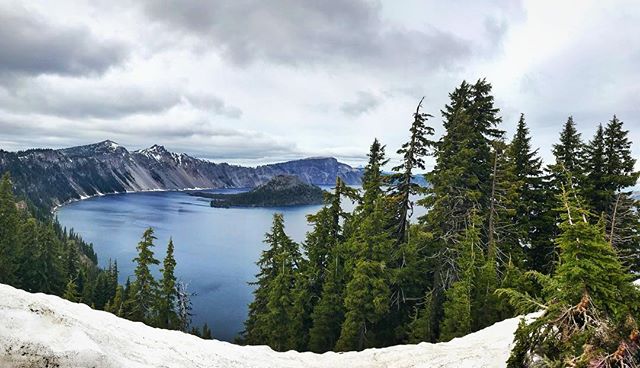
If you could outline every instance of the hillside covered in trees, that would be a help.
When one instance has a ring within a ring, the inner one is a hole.
[[[404,159],[391,176],[383,175],[381,169],[387,162],[384,145],[376,139],[371,146],[360,192],[348,187],[339,179],[321,211],[308,217],[313,229],[300,245],[286,235],[284,218],[277,213],[265,241],[268,247],[257,262],[256,288],[241,342],[247,344],[267,344],[276,350],[345,351],[407,343],[448,341],[525,312],[543,310],[542,316],[530,325],[522,323],[516,335],[516,346],[509,361],[509,367],[529,367],[542,360],[545,366],[636,366],[640,363],[638,321],[640,310],[640,291],[631,283],[640,273],[640,212],[629,188],[635,185],[638,179],[627,130],[615,114],[608,123],[598,126],[592,139],[584,141],[569,116],[552,151],[556,161],[545,167],[533,146],[524,115],[520,116],[515,135],[509,139],[501,128],[502,119],[487,81],[464,82],[449,94],[450,102],[441,110],[445,133],[435,138],[430,114],[423,112],[422,100],[413,115],[409,140],[397,151]],[[410,181],[414,172],[425,169],[425,156],[434,155],[436,165],[426,176],[430,186],[424,189]],[[414,206],[424,206],[429,211],[412,224],[408,222]],[[344,199],[357,203],[353,212],[345,212],[341,204]],[[411,200],[416,194],[422,197],[415,203]]]
[[[407,343],[448,341],[525,312],[543,311],[533,323],[519,325],[509,367],[533,366],[541,361],[548,366],[603,367],[640,365],[640,339],[640,292],[633,282],[640,273],[640,206],[630,191],[638,179],[628,133],[622,121],[614,115],[587,140],[580,136],[572,117],[568,117],[553,148],[554,163],[544,166],[532,142],[524,114],[520,116],[515,134],[509,138],[501,128],[500,110],[495,106],[491,85],[483,79],[473,83],[463,82],[449,94],[449,101],[441,111],[445,134],[434,137],[433,116],[425,112],[422,100],[413,114],[407,142],[397,151],[403,159],[390,176],[382,172],[387,160],[385,146],[376,139],[371,145],[360,191],[347,185],[338,175],[333,191],[325,196],[323,208],[307,217],[312,227],[303,243],[295,243],[286,233],[284,216],[275,213],[258,266],[254,294],[240,344],[267,344],[274,349],[321,352],[358,350]],[[50,293],[153,326],[189,331],[189,291],[174,275],[176,264],[171,241],[162,264],[153,256],[154,230],[147,229],[137,247],[135,278],[118,286],[116,262],[104,270],[96,267],[96,254],[77,235],[62,228],[52,219],[16,201],[9,175],[5,175],[0,186],[0,281],[29,291]],[[425,158],[432,154],[436,166],[425,175],[430,186],[422,187],[413,180],[416,173],[426,171]],[[427,208],[425,215],[410,223],[415,205]],[[206,326],[192,331],[210,338],[211,330]],[[348,212],[342,207],[345,200],[355,202],[355,210]],[[162,279],[154,280],[151,269],[161,266]]]

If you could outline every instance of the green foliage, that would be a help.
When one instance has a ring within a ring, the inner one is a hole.
[[[638,327],[635,321],[639,316],[640,291],[631,282],[630,276],[624,269],[611,245],[606,240],[602,223],[593,224],[588,221],[588,212],[581,207],[581,201],[572,189],[564,189],[562,195],[560,234],[556,240],[560,255],[560,263],[551,281],[544,277],[546,305],[541,316],[529,324],[521,323],[516,334],[515,345],[508,363],[510,367],[530,367],[541,361],[547,366],[634,366],[640,363],[637,354],[633,353],[637,346]]]
[[[276,213],[273,218],[271,232],[265,235],[265,243],[270,247],[263,252],[260,259],[257,263],[260,269],[255,283],[257,287],[254,291],[254,300],[249,307],[249,316],[245,323],[245,329],[242,342],[249,344],[267,344],[277,350],[289,350],[293,341],[290,327],[292,320],[291,312],[294,302],[295,273],[300,263],[301,256],[299,250],[299,246],[286,235],[284,227],[284,219],[282,214]]]
[[[177,300],[176,278],[174,274],[176,263],[174,256],[174,247],[173,240],[170,238],[167,248],[166,255],[163,261],[163,268],[161,269],[162,277],[160,284],[157,309],[158,311],[158,321],[157,323],[159,327],[169,329],[177,329],[176,298]]]
[[[356,264],[352,278],[347,285],[344,300],[346,312],[345,319],[342,325],[340,337],[334,348],[338,351],[361,350],[366,347],[372,346],[375,339],[369,335],[376,333],[370,327],[380,320],[389,309],[389,289],[385,275],[385,267],[383,262],[362,260]]]
[[[459,245],[459,254],[456,261],[456,266],[459,271],[457,280],[453,282],[452,286],[445,292],[446,300],[444,304],[444,318],[441,323],[440,336],[440,341],[447,341],[453,338],[465,335],[472,332],[473,323],[475,314],[473,310],[475,300],[474,296],[475,284],[477,282],[479,266],[483,264],[483,257],[480,245],[480,231],[479,227],[480,217],[473,211],[469,217],[469,223],[464,235],[464,239]],[[487,312],[482,309],[482,313]]]
[[[410,138],[408,142],[404,143],[397,153],[402,156],[402,163],[392,169],[395,173],[386,177],[389,185],[388,194],[393,214],[395,230],[394,237],[398,243],[405,243],[407,239],[408,227],[409,227],[408,218],[413,210],[413,203],[410,196],[425,192],[421,186],[413,182],[413,170],[425,170],[424,158],[435,143],[427,137],[434,134],[434,129],[426,125],[426,122],[432,115],[420,111],[424,97],[419,103],[413,115],[414,119],[410,129]],[[370,156],[370,161],[376,159],[375,155],[376,151],[377,139],[372,146]],[[370,172],[375,172],[377,168],[370,167]],[[382,167],[383,162],[377,162]]]
[[[66,286],[66,288],[63,295],[63,298],[72,302],[79,302],[80,300],[78,292],[76,282],[75,284],[74,280],[69,280]]]
[[[133,261],[137,264],[134,272],[136,279],[132,285],[133,289],[133,298],[134,302],[131,313],[133,319],[147,323],[152,323],[154,316],[154,306],[156,305],[157,283],[152,274],[150,267],[159,264],[158,260],[154,258],[153,250],[155,237],[153,228],[148,228],[144,233],[141,240],[136,247],[138,255]]]
[[[11,180],[7,172],[3,176],[0,182],[0,283],[15,283],[15,272],[18,265],[19,249],[19,218],[12,187]]]

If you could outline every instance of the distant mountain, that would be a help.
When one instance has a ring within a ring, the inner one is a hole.
[[[273,207],[302,205],[323,204],[323,190],[315,185],[305,183],[296,176],[290,175],[277,175],[265,183],[247,192],[232,194],[220,194],[204,192],[195,192],[190,194],[196,196],[208,198],[212,199],[211,204],[212,207]]]
[[[130,151],[114,142],[108,140],[99,143],[63,149],[37,149],[18,152],[8,152],[0,150],[0,173],[10,171],[17,192],[31,200],[37,206],[48,208],[85,197],[104,194],[156,190],[179,190],[199,188],[252,188],[265,183],[274,176],[282,174],[294,175],[306,183],[317,185],[333,185],[338,175],[348,184],[357,185],[361,183],[362,171],[339,162],[334,158],[311,158],[261,166],[254,168],[212,162],[195,158],[183,153],[173,153],[158,145],[136,151]]]

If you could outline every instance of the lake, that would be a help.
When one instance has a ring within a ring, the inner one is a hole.
[[[146,192],[103,196],[72,203],[64,206],[56,212],[62,225],[73,229],[87,241],[93,243],[101,265],[105,266],[109,259],[117,260],[120,273],[120,282],[124,283],[129,276],[133,277],[134,264],[132,260],[136,257],[136,246],[146,228],[153,227],[157,238],[154,250],[156,258],[162,262],[169,238],[173,238],[177,263],[176,276],[189,284],[189,290],[198,294],[193,299],[193,322],[200,327],[206,321],[211,328],[216,339],[232,341],[243,328],[248,305],[252,300],[252,286],[248,285],[258,271],[255,262],[266,247],[263,241],[265,233],[270,230],[273,212],[284,213],[287,234],[298,242],[303,240],[309,228],[305,215],[316,212],[322,207],[318,205],[277,208],[211,208],[207,199],[190,196],[182,192]],[[242,191],[236,188],[211,191],[217,193],[236,193]],[[351,205],[345,204],[345,208],[352,209]]]

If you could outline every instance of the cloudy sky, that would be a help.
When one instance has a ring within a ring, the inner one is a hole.
[[[484,76],[491,82],[509,137],[521,112],[525,113],[535,142],[545,160],[567,116],[572,114],[585,138],[590,138],[597,124],[609,120],[615,112],[632,134],[636,158],[640,152],[640,2],[636,1],[527,1],[505,0],[480,1],[394,0],[253,0],[29,1],[0,0],[0,148],[10,151],[35,147],[62,147],[111,139],[134,150],[157,143],[170,149],[209,159],[252,165],[308,156],[333,156],[352,164],[361,164],[373,138],[379,137],[391,153],[405,140],[415,104],[425,95],[425,110],[436,116],[432,121],[439,135],[442,131],[440,112],[450,91],[464,79],[473,81]]]

